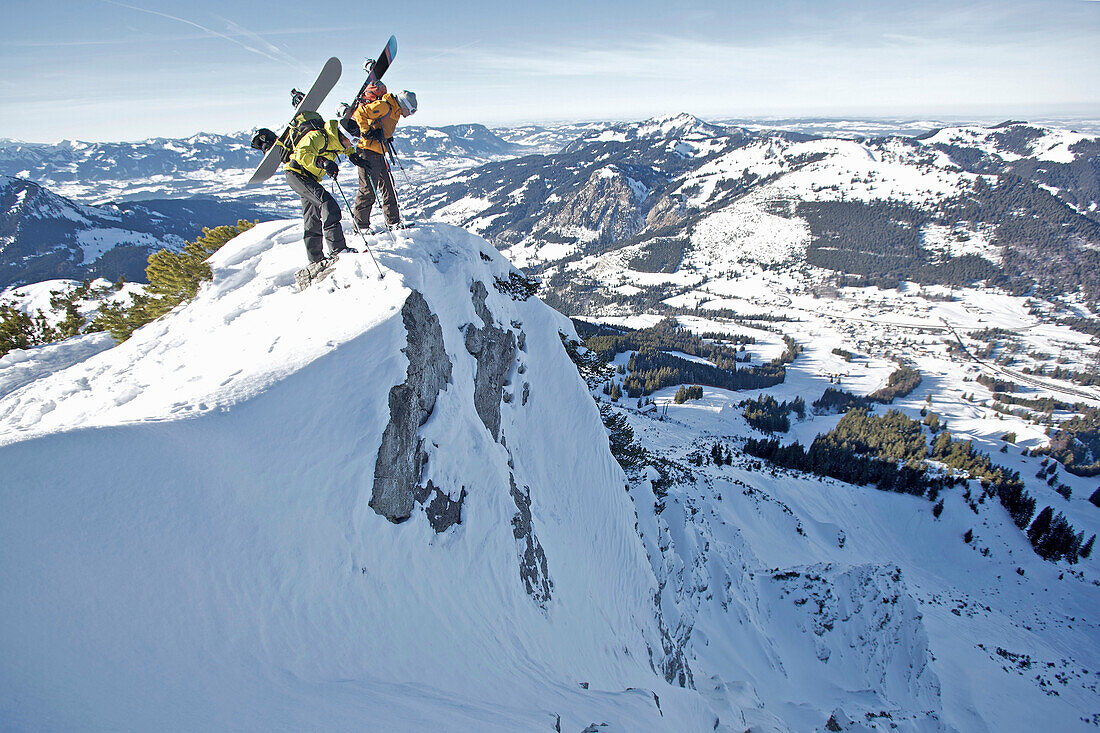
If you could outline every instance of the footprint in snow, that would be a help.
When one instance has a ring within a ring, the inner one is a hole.
[[[39,421],[42,417],[56,408],[56,403],[51,400],[44,402],[35,402],[30,405],[20,420],[20,425],[24,427],[30,427]]]
[[[125,390],[114,398],[114,403],[117,407],[123,405],[133,400],[140,394],[140,390],[136,387],[132,387]]]

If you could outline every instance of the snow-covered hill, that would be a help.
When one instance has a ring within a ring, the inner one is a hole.
[[[742,731],[868,730],[881,731],[1029,730],[1047,720],[1068,731],[1084,724],[1096,686],[1096,587],[1036,558],[997,505],[976,518],[954,493],[938,522],[922,500],[753,468],[697,466],[689,457],[707,442],[750,433],[736,412],[737,396],[720,390],[657,414],[624,411],[656,465],[628,480],[609,452],[602,422],[560,339],[576,337],[571,322],[526,294],[525,280],[485,240],[443,224],[370,239],[386,276],[380,281],[369,255],[345,255],[329,279],[297,294],[292,274],[303,258],[296,221],[257,225],[212,256],[213,279],[194,299],[111,350],[97,334],[7,355],[0,366],[19,377],[0,382],[0,583],[1,712],[14,727],[123,727],[127,729],[374,727],[385,730]],[[801,393],[813,378],[815,356],[777,394]],[[966,527],[979,527],[976,546],[958,539]],[[1051,690],[1032,682],[1024,657]],[[992,546],[994,562],[975,550]]]
[[[915,137],[825,137],[777,130],[716,126],[685,114],[589,131],[556,154],[486,165],[417,189],[413,203],[423,214],[477,229],[526,269],[564,279],[563,298],[591,292],[593,283],[584,276],[595,271],[613,272],[640,285],[650,273],[686,273],[705,278],[721,277],[735,262],[808,264],[878,282],[910,279],[932,284],[962,285],[985,280],[1022,291],[1037,283],[1045,293],[1081,292],[1091,300],[1100,295],[1100,281],[1090,273],[1100,270],[1100,139],[1063,130],[1010,122],[990,128],[945,128]],[[714,243],[731,244],[716,258]]]
[[[536,300],[514,300],[497,286],[517,273],[483,241],[448,227],[425,227],[395,243],[373,241],[387,277],[379,282],[367,255],[344,257],[332,278],[303,293],[294,292],[293,271],[302,258],[299,227],[291,221],[259,225],[213,257],[215,279],[194,302],[141,330],[118,348],[100,352],[5,394],[0,403],[3,606],[0,711],[14,727],[173,729],[374,728],[390,730],[577,730],[612,720],[616,730],[710,729],[715,717],[697,695],[669,685],[656,673],[664,646],[653,603],[656,585],[638,537],[623,475],[608,450],[599,416],[558,339],[571,324]]]
[[[946,128],[912,138],[720,126],[681,114],[638,123],[516,128],[401,128],[421,157],[406,155],[401,201],[436,222],[370,240],[387,275],[380,281],[368,254],[345,256],[330,280],[296,294],[292,272],[304,262],[298,219],[261,224],[219,250],[199,296],[114,348],[103,333],[82,336],[0,357],[0,659],[0,717],[18,728],[349,728],[469,730],[1010,731],[1094,729],[1100,662],[1096,561],[1048,563],[976,481],[944,493],[938,514],[923,500],[777,469],[739,452],[745,438],[762,436],[742,415],[745,397],[813,400],[835,385],[864,396],[884,386],[900,362],[920,371],[921,388],[893,405],[915,420],[932,415],[1021,477],[1031,497],[1064,515],[1084,539],[1100,530],[1093,478],[1071,475],[1042,454],[1058,427],[1100,400],[1095,384],[1099,174],[1098,139],[1024,123]],[[671,315],[698,334],[750,334],[749,364],[763,364],[783,353],[787,336],[803,350],[776,387],[738,391],[704,387],[702,399],[675,403],[676,385],[651,394],[657,405],[623,399],[603,408],[627,420],[645,454],[644,465],[625,474],[611,456],[594,403],[562,345],[574,326],[533,297],[516,265],[544,278],[540,295],[570,312],[639,327]],[[18,255],[41,227],[68,227],[48,255],[75,262],[107,227],[152,232],[188,202],[84,206],[21,180],[6,186],[3,255]],[[238,187],[249,167],[222,171],[202,155],[174,152],[192,171],[67,183],[87,193],[219,186],[229,203],[256,201],[288,211],[289,189],[278,180],[247,195]],[[21,311],[46,310],[53,280],[3,294]],[[809,443],[841,418],[810,413],[781,438]],[[704,453],[715,442],[733,447],[733,465],[711,465]],[[151,159],[173,151],[152,140]]]
[[[110,350],[96,334],[7,355],[0,369],[20,368],[21,378],[0,382],[0,584],[0,712],[15,728],[242,729],[299,728],[413,730],[923,731],[1085,729],[1096,691],[1097,632],[1092,564],[1072,574],[1037,558],[998,505],[976,514],[954,493],[939,519],[917,498],[761,470],[749,460],[721,468],[692,461],[711,440],[729,441],[750,433],[736,409],[738,394],[715,389],[682,406],[657,393],[664,415],[619,407],[650,454],[648,466],[628,478],[611,455],[597,408],[561,341],[576,339],[572,323],[527,293],[527,280],[484,239],[441,223],[370,239],[386,277],[380,280],[368,254],[343,256],[332,277],[298,294],[292,275],[303,259],[298,222],[263,223],[231,241],[210,259],[215,278],[194,299]],[[784,398],[813,389],[828,348],[817,344],[774,393]],[[761,330],[754,351],[770,355],[778,336]],[[975,545],[958,538],[966,527],[977,528]],[[878,366],[852,381],[881,378]]]
[[[676,403],[674,386],[654,392],[644,410],[625,397],[607,408],[627,419],[637,442],[649,452],[630,485],[643,537],[660,584],[665,621],[686,651],[697,689],[740,709],[745,730],[828,730],[821,717],[834,717],[841,730],[1086,731],[1095,725],[1100,623],[1092,609],[1100,602],[1095,558],[1074,566],[1039,559],[999,504],[965,499],[981,492],[977,480],[945,493],[941,514],[927,500],[778,469],[739,453],[737,446],[748,436],[808,443],[837,424],[837,415],[809,415],[793,424],[789,434],[764,435],[744,421],[742,400],[768,394],[779,400],[814,399],[829,383],[821,373],[849,366],[829,350],[836,342],[824,336],[825,322],[782,323],[808,350],[789,367],[784,384],[765,390],[731,391],[704,386],[702,399]],[[950,396],[963,380],[931,369],[932,358],[920,362],[926,384],[893,407],[917,418],[933,394],[937,411],[949,416],[953,431],[985,448],[996,440],[990,432],[1018,429],[1023,446],[1042,443],[1042,431],[1021,420],[999,421]],[[1009,454],[992,453],[997,461],[1023,473],[1036,497],[1068,513],[1086,536],[1100,529],[1100,515],[1086,499],[1096,481],[1071,476],[1076,498],[1070,503],[1032,476],[1041,459],[1022,457],[1014,445]],[[715,319],[683,317],[696,331],[753,334],[753,359],[775,353],[778,335]],[[881,383],[889,367],[871,359],[844,376],[847,387],[863,394]],[[732,465],[714,465],[708,454],[714,444],[733,446]],[[593,396],[607,403],[609,398],[596,388]]]

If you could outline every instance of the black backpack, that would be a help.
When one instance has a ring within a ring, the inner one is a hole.
[[[282,147],[282,161],[285,163],[289,162],[291,154],[305,136],[311,132],[324,130],[325,122],[323,118],[319,113],[312,111],[302,111],[293,118],[286,132],[286,142]]]

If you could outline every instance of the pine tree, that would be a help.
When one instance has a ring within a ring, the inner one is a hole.
[[[629,470],[641,464],[645,457],[645,450],[634,442],[634,433],[628,422],[624,416],[606,403],[602,403],[599,408],[605,427],[608,431],[610,447],[612,454],[624,470]]]
[[[1050,506],[1046,506],[1036,517],[1027,531],[1027,536],[1033,547],[1037,547],[1040,539],[1046,535],[1050,528],[1053,515],[1053,511]]]
[[[129,306],[110,304],[103,306],[92,325],[93,330],[106,330],[118,341],[124,341],[139,327],[167,313],[184,301],[194,298],[202,282],[212,278],[212,271],[206,260],[232,238],[254,226],[257,222],[239,220],[236,225],[204,229],[201,237],[186,244],[180,253],[164,249],[150,255],[146,272],[149,282],[146,294],[134,296]]]
[[[23,349],[52,342],[60,338],[60,333],[48,323],[43,313],[39,310],[34,317],[8,305],[0,305],[0,357],[14,349]]]

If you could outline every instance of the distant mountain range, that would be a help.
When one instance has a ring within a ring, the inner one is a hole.
[[[143,280],[147,256],[158,248],[178,246],[200,234],[202,227],[233,223],[242,218],[264,220],[297,214],[298,199],[278,175],[269,184],[247,190],[244,185],[261,156],[249,146],[249,132],[232,135],[199,134],[183,139],[158,138],[132,143],[91,143],[66,141],[53,145],[0,140],[0,287],[55,278],[107,277]],[[404,126],[395,141],[404,174],[415,181],[492,161],[552,149],[557,139],[551,130],[541,130],[541,138],[531,141],[532,131],[520,132],[516,140],[508,141],[481,125],[455,125],[437,128]]]
[[[157,199],[89,207],[58,195],[32,181],[4,176],[0,180],[0,288],[16,283],[26,283],[58,278],[106,277],[110,279],[144,280],[144,270],[149,254],[161,248],[174,248],[199,234],[204,226],[235,222],[239,219],[267,218],[260,211],[244,202],[224,201],[210,197],[195,197],[183,200]]]
[[[476,229],[530,271],[547,275],[550,287],[566,299],[558,306],[575,311],[593,303],[616,301],[609,282],[654,285],[650,273],[690,272],[713,278],[745,262],[807,264],[881,285],[906,280],[954,285],[983,281],[1022,292],[1035,285],[1048,292],[1081,292],[1091,300],[1100,296],[1100,138],[1013,121],[992,127],[941,128],[913,137],[845,138],[717,125],[686,114],[588,131],[556,153],[492,163],[419,188],[413,202],[423,215]],[[667,288],[653,295],[667,298]]]
[[[887,131],[883,125],[789,124],[786,131],[754,125],[717,124],[682,114],[639,122],[533,125],[493,130],[482,126],[400,127],[395,139],[402,172],[397,177],[402,202],[415,217],[436,218],[476,230],[533,273],[546,275],[549,290],[564,299],[556,305],[570,311],[635,296],[612,291],[624,283],[645,289],[658,301],[671,291],[653,280],[651,273],[693,272],[710,278],[745,262],[813,265],[859,282],[886,284],[907,280],[954,285],[982,281],[1022,292],[1037,285],[1045,292],[1081,292],[1093,300],[1100,292],[1100,137],[1013,121],[990,127],[943,127],[919,134],[860,135],[861,131]],[[122,143],[64,142],[54,145],[0,142],[0,174],[28,180],[5,185],[0,283],[23,282],[44,276],[139,275],[147,249],[196,235],[200,226],[296,215],[298,198],[276,177],[263,187],[243,187],[259,155],[248,147],[248,133]],[[39,185],[63,197],[38,206]],[[110,255],[109,240],[124,248]],[[89,204],[104,208],[90,216]]]
[[[61,194],[90,203],[155,198],[212,195],[250,199],[259,208],[278,208],[284,214],[296,207],[297,198],[283,186],[270,184],[256,189],[244,189],[244,185],[262,156],[250,147],[250,131],[227,135],[203,133],[180,139],[155,138],[131,143],[94,143],[63,141],[54,145],[0,140],[0,175],[23,178],[45,185]],[[403,167],[416,179],[505,158],[556,150],[562,136],[545,129],[542,135],[520,134],[516,140],[506,140],[480,124],[437,127],[401,126],[394,142]]]

